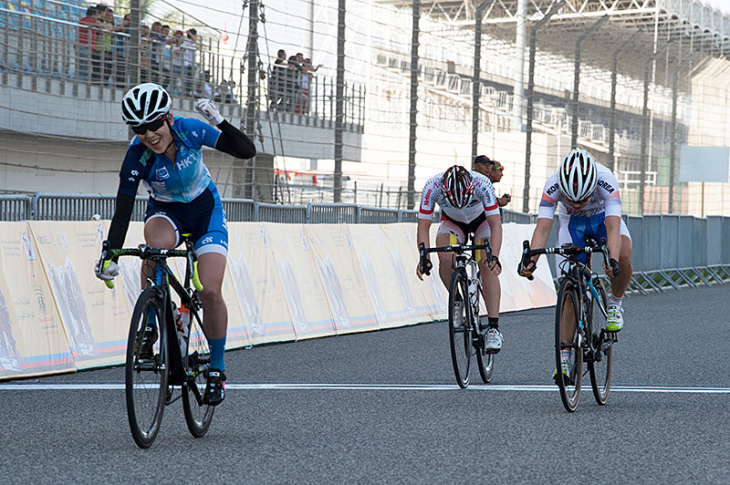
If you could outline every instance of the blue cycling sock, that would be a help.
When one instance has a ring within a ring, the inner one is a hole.
[[[226,337],[216,339],[212,338],[208,338],[209,345],[211,354],[210,355],[210,367],[214,369],[218,369],[224,372],[225,368],[224,355],[225,351]]]

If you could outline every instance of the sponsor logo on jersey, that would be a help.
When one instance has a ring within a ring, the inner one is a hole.
[[[615,189],[609,184],[605,181],[600,179],[597,183],[597,185],[605,190],[610,193],[613,193]]]
[[[177,166],[179,170],[182,170],[191,165],[195,163],[195,158],[194,154],[191,154],[181,159],[177,162]]]
[[[424,199],[424,204],[427,205],[430,203],[430,197],[432,193],[432,189],[429,189],[426,193]]]
[[[169,171],[168,173],[167,167],[161,167],[156,170],[156,178],[159,180],[165,180],[169,178],[170,176]]]
[[[203,238],[200,243],[202,245],[210,244],[213,243],[213,237],[209,236],[204,238]]]
[[[546,192],[548,195],[552,196],[559,187],[557,183],[555,183],[555,184],[548,188]]]

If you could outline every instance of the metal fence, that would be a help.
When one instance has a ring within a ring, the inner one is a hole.
[[[632,289],[641,292],[648,290],[664,291],[667,287],[697,286],[715,281],[721,284],[730,277],[730,217],[716,216],[698,218],[691,216],[665,215],[623,216],[633,240],[632,264],[634,269]],[[307,205],[283,205],[257,202],[245,199],[222,199],[229,221],[252,221],[307,224],[372,223],[376,224],[405,222],[414,223],[418,221],[418,211],[368,207],[354,204],[337,204],[311,203]],[[100,216],[103,220],[113,217],[116,199],[114,195],[52,194],[38,193],[34,195],[0,195],[0,221],[49,220],[81,221]],[[503,222],[529,223],[534,221],[534,215],[503,209]],[[147,197],[137,196],[131,220],[143,221],[147,203]],[[548,243],[556,245],[558,221],[556,216]],[[440,214],[435,211],[433,221],[440,220]],[[557,276],[554,263],[550,264],[553,274]]]

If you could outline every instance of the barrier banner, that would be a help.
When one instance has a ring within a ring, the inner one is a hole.
[[[295,340],[296,336],[283,288],[281,284],[276,261],[267,232],[267,225],[253,222],[229,222],[229,238],[228,271],[234,294],[232,301],[238,302],[242,315],[240,322],[233,322],[229,316],[229,334],[239,328],[247,334],[251,345],[284,341]]]
[[[368,293],[364,289],[364,277],[351,237],[349,227],[343,224],[334,224],[326,225],[304,225],[306,236],[316,263],[335,322],[338,334],[375,330],[379,328],[373,305]]]
[[[502,289],[503,296],[509,292],[512,307],[503,311],[509,311],[554,306],[557,302],[557,295],[549,266],[545,256],[541,256],[538,266],[535,272],[533,281],[519,276],[516,271],[522,255],[523,241],[531,239],[535,228],[535,224],[521,224],[511,223],[506,225],[505,234],[505,243],[502,251],[504,255],[503,268],[503,273],[508,272],[508,278],[504,279]]]
[[[26,222],[5,222],[0,225],[0,378],[49,374],[76,370],[62,321],[53,299],[50,287],[34,240]]]
[[[366,288],[373,304],[378,322],[379,328],[383,329],[415,323],[417,319],[406,310],[406,304],[403,296],[404,292],[400,287],[398,274],[406,270],[403,264],[403,256],[392,257],[386,238],[383,233],[381,225],[361,224],[350,224],[349,228],[363,273]],[[395,264],[400,264],[399,268],[395,268]]]
[[[274,253],[280,279],[286,298],[297,339],[310,338],[333,335],[337,332],[334,319],[316,263],[305,232],[305,226],[301,224],[286,224],[268,223],[265,228]]]
[[[121,287],[110,290],[94,276],[94,265],[101,252],[101,242],[105,239],[106,227],[101,222],[29,221],[29,225],[37,246],[39,255],[51,287],[53,296],[66,332],[67,340],[77,368],[81,369],[119,363],[124,360],[128,330],[131,314]]]
[[[409,223],[397,223],[395,224],[384,224],[380,226],[384,236],[389,250],[392,263],[395,270],[406,311],[415,320],[413,323],[439,319],[439,309],[435,301],[434,295],[430,287],[419,280],[416,271],[420,258],[417,245],[416,225]],[[438,272],[431,274],[438,280]]]

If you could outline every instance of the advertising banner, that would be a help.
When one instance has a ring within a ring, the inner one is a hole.
[[[106,225],[97,221],[72,222],[62,221],[30,221],[29,225],[38,249],[38,253],[52,290],[52,295],[64,326],[69,346],[78,369],[94,367],[122,362],[125,354],[128,329],[131,314],[123,292],[119,285],[111,291],[94,276],[94,265],[101,252],[101,245],[106,233]]]
[[[296,337],[285,295],[280,279],[276,260],[270,243],[266,224],[251,222],[229,222],[229,240],[228,271],[236,301],[240,307],[242,316],[240,322],[233,322],[229,317],[229,331],[242,327],[252,345],[275,342],[295,340]]]
[[[306,235],[319,272],[331,310],[334,316],[338,334],[374,330],[378,329],[377,320],[372,302],[365,288],[364,277],[353,243],[348,225],[319,224],[304,226]]]
[[[314,256],[305,232],[305,226],[300,224],[284,224],[270,223],[265,226],[275,257],[276,263],[297,339],[311,338],[331,335],[335,335],[337,331],[333,316]]]
[[[37,247],[26,222],[5,222],[0,225],[0,378],[10,378],[14,376],[28,376],[73,371],[75,367],[64,327],[56,307]]]

